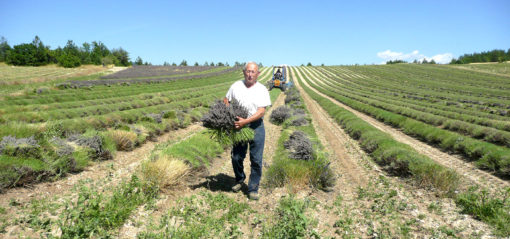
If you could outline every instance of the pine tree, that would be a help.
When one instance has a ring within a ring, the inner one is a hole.
[[[6,39],[2,36],[0,40],[0,62],[6,62],[7,52],[11,50],[11,48],[9,44],[8,44]]]
[[[135,65],[143,65],[144,64],[143,61],[140,56],[138,56],[135,62]]]

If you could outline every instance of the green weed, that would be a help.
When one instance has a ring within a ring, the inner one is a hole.
[[[470,214],[494,227],[499,236],[510,236],[510,188],[505,191],[500,197],[491,196],[485,189],[481,189],[477,187],[471,187],[468,191],[458,194],[456,198],[456,203],[462,207],[464,213]]]
[[[280,200],[276,212],[274,224],[265,227],[262,234],[262,238],[320,238],[319,233],[313,229],[317,222],[316,220],[309,216],[308,216],[306,212],[308,208],[314,207],[315,203],[307,199],[300,200],[295,198],[292,194],[291,196],[281,198]]]
[[[102,193],[86,187],[82,187],[79,193],[77,201],[66,204],[64,212],[60,217],[59,226],[62,232],[62,238],[80,238],[96,236],[103,237],[109,237],[109,230],[122,226],[125,221],[137,207],[151,200],[157,196],[157,188],[151,187],[138,179],[136,176],[132,176],[130,180],[123,183],[114,190],[112,195],[108,196]]]
[[[235,238],[243,236],[239,226],[240,223],[245,222],[244,215],[250,211],[248,204],[237,202],[236,200],[221,193],[217,194],[213,194],[209,192],[202,192],[197,195],[180,199],[176,206],[161,218],[159,224],[151,227],[149,231],[142,232],[138,234],[138,238]]]

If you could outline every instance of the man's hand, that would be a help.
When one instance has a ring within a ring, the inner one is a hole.
[[[236,117],[237,121],[235,123],[235,129],[240,129],[252,122],[253,122],[259,119],[264,116],[265,112],[265,107],[259,107],[256,113],[250,117],[246,119],[238,116]]]
[[[237,121],[235,123],[235,129],[240,129],[247,125],[249,123],[247,119],[242,118],[238,116],[237,117]]]

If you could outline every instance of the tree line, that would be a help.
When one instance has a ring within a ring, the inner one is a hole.
[[[478,53],[469,54],[465,54],[461,56],[457,59],[452,59],[450,63],[451,64],[465,64],[479,62],[501,62],[510,61],[510,50],[509,48],[506,52],[503,50],[495,49],[495,50]]]
[[[212,60],[209,64],[209,62],[205,61],[202,65],[197,62],[194,63],[193,66],[220,66],[218,67],[225,66],[229,66],[231,65],[227,62],[223,63],[223,62],[214,63]],[[186,60],[182,60],[180,64],[177,64],[174,62],[170,64],[169,62],[165,61],[162,66],[190,66]],[[137,65],[150,65],[150,63],[145,62],[144,64],[143,60],[139,57],[137,57],[136,61],[132,64]],[[233,66],[236,67],[244,66],[247,63],[243,62],[240,62],[236,61]],[[263,67],[263,66],[262,62],[259,62],[258,65],[259,67]]]
[[[436,64],[435,60],[433,59],[432,59],[429,61],[428,62],[426,58],[424,58],[420,61],[416,59],[411,63],[416,64]],[[387,61],[386,64],[395,64],[404,63],[408,63],[407,61],[401,60],[389,60],[391,61]]]
[[[219,62],[215,64],[214,62],[208,63],[206,60],[202,65],[197,62],[194,63],[193,66],[229,66],[231,65],[227,62],[223,63],[224,62]],[[165,61],[163,65],[164,66],[190,66],[186,60],[182,60],[180,64],[177,64],[174,62],[170,64],[169,62]],[[139,56],[135,62],[137,65],[142,62]],[[241,63],[237,62],[233,65],[236,66],[241,66]]]
[[[114,64],[117,66],[128,66],[132,64],[130,60],[128,52],[121,48],[108,49],[104,43],[95,41],[91,43],[84,42],[80,48],[70,39],[63,48],[60,46],[52,51],[49,46],[45,45],[37,35],[34,39],[31,43],[24,43],[11,47],[5,38],[1,36],[0,43],[0,62],[4,62],[11,65],[22,66],[40,66],[50,64],[57,64],[64,67],[77,67],[83,64],[105,65]]]

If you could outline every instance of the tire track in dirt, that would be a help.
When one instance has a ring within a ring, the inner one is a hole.
[[[334,192],[329,196],[322,192],[318,192],[321,203],[326,203],[333,204],[336,195],[342,195],[346,200],[347,207],[352,209],[351,215],[354,217],[365,208],[358,206],[357,192],[358,188],[366,187],[368,183],[372,183],[376,182],[376,178],[386,177],[398,192],[398,197],[402,200],[407,201],[418,208],[414,210],[408,210],[401,212],[404,218],[412,219],[421,214],[426,215],[425,220],[420,221],[420,226],[427,228],[433,228],[439,225],[448,225],[454,228],[465,225],[471,229],[463,233],[470,234],[470,230],[490,233],[488,226],[470,217],[459,214],[454,202],[446,198],[437,198],[432,192],[409,185],[407,181],[401,179],[396,177],[387,177],[383,172],[378,165],[374,163],[366,153],[360,148],[359,144],[350,137],[320,105],[306,94],[299,83],[295,79],[295,83],[303,98],[308,109],[312,115],[312,120],[320,139],[329,151],[335,153],[331,166],[333,170],[341,174],[337,180],[337,184],[334,188]],[[322,230],[329,231],[330,235],[335,235],[333,227],[335,216],[332,212],[325,210],[316,216],[321,219]],[[440,202],[444,207],[445,215],[437,215],[427,210],[430,204]],[[363,234],[367,233],[363,224],[356,227],[357,233]],[[295,72],[303,80],[301,73],[292,69],[293,80]],[[310,87],[305,81],[304,84]]]
[[[311,114],[316,131],[325,138],[320,141],[329,146],[329,152],[334,152],[335,156],[332,163],[338,164],[337,167],[342,173],[349,178],[348,182],[357,186],[364,186],[368,181],[368,177],[363,173],[364,169],[359,166],[346,151],[347,148],[346,141],[351,138],[343,132],[343,131],[326,112],[324,112],[320,106],[313,101],[303,90],[298,82],[294,81],[304,100],[307,108]],[[294,71],[292,71],[293,78],[296,79],[295,76]]]
[[[499,189],[503,189],[506,187],[510,187],[510,183],[495,176],[485,171],[478,169],[474,164],[466,162],[459,156],[446,153],[436,148],[405,134],[399,130],[385,124],[370,116],[353,109],[350,107],[318,91],[316,88],[309,87],[315,92],[331,101],[337,105],[353,113],[360,118],[378,129],[392,136],[395,140],[409,145],[421,154],[425,155],[440,164],[456,171],[462,176],[469,180],[469,182],[461,181],[464,187],[468,187],[473,185],[473,183],[487,188],[492,191]],[[316,75],[312,74],[309,69],[301,68],[307,72],[310,80],[323,83],[325,82]]]
[[[369,176],[361,166],[362,162],[355,162],[356,160],[363,160],[363,154],[355,150],[355,147],[348,143],[350,139],[326,112],[304,92],[296,78],[296,74],[300,74],[293,68],[290,72],[295,85],[303,99],[306,106],[311,115],[313,126],[320,141],[328,152],[333,153],[330,158],[330,167],[337,175],[336,182],[332,192],[328,193],[320,191],[316,192],[316,198],[324,205],[332,205],[339,194],[346,199],[348,207],[352,208],[356,195],[356,189],[367,185],[370,180]],[[338,217],[330,210],[319,210],[316,213],[315,218],[321,218],[319,224],[319,228],[331,235],[335,235],[333,226]]]

